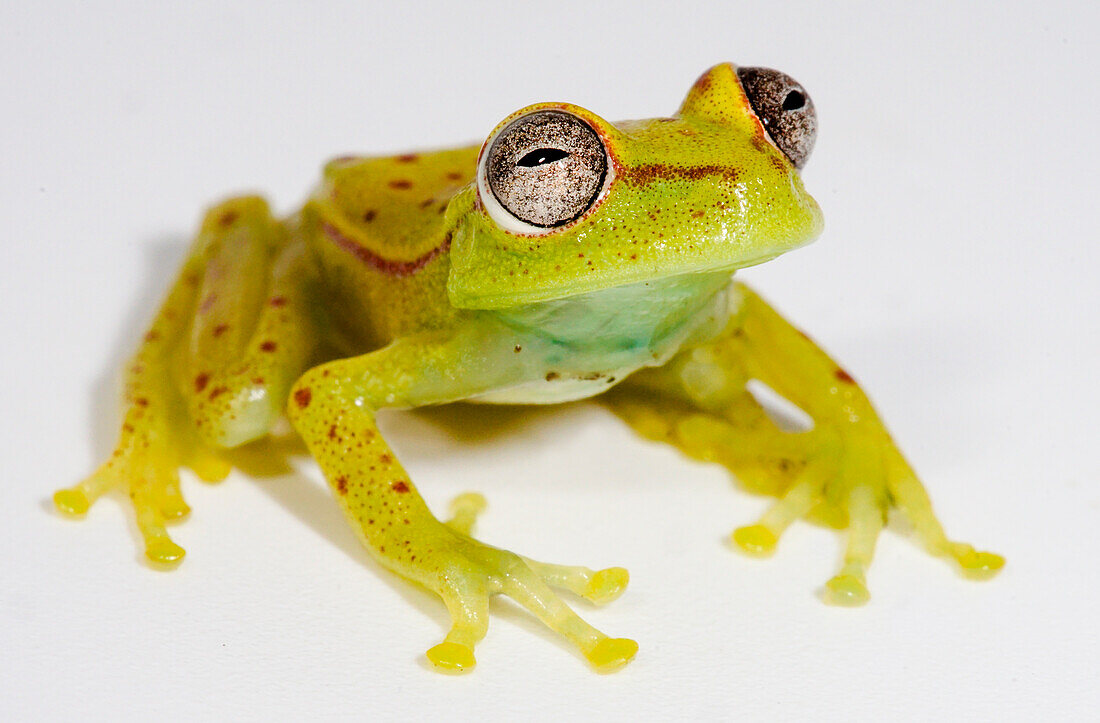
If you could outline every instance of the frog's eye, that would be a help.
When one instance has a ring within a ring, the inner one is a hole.
[[[817,121],[812,101],[802,86],[789,76],[781,72],[767,68],[755,67],[745,67],[737,70],[741,83],[754,111],[774,143],[797,168],[802,168],[811,152],[816,138]]]
[[[495,222],[507,230],[519,233],[540,233],[575,221],[594,205],[604,186],[608,167],[607,152],[598,134],[588,123],[569,113],[557,110],[543,110],[521,116],[500,130],[489,146],[479,172],[479,185],[484,205]]]

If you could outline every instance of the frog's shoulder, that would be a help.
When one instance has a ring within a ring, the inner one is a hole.
[[[383,258],[399,262],[417,259],[439,247],[444,225],[444,213],[453,194],[473,180],[479,147],[473,146],[456,149],[380,157],[344,156],[326,163],[322,182],[306,207],[317,217],[319,232],[347,245],[357,245]]]

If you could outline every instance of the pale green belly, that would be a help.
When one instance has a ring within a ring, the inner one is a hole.
[[[601,393],[642,367],[663,365],[684,347],[705,340],[720,332],[741,302],[728,272],[680,276],[605,290],[584,295],[495,312],[501,321],[524,338],[523,347],[540,360],[523,381],[473,397],[472,402],[510,404],[552,404],[587,398]]]

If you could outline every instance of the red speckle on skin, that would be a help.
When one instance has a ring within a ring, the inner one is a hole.
[[[699,180],[707,176],[720,176],[726,178],[730,183],[736,182],[740,174],[739,169],[715,164],[695,166],[677,166],[657,163],[636,166],[623,175],[635,184],[644,185],[657,180]]]
[[[275,296],[270,298],[269,305],[273,307],[278,308],[285,306],[287,303],[286,297],[279,296]]]
[[[336,425],[331,425],[328,431],[328,438],[332,440],[336,440],[338,438]]]
[[[400,277],[412,275],[421,269],[438,256],[447,252],[451,242],[451,237],[448,233],[439,246],[429,251],[419,258],[408,261],[397,261],[384,258],[351,239],[343,235],[333,226],[325,223],[322,228],[326,236],[338,246],[349,252],[366,265],[386,275]]]
[[[412,162],[417,160],[419,156],[416,154],[404,154],[396,157],[396,161],[403,163],[407,163]]]
[[[259,347],[261,351],[268,352],[272,352],[276,350],[277,346],[276,342],[268,340],[270,341],[264,341]]]
[[[834,374],[837,379],[845,383],[850,384],[855,384],[855,379],[842,368],[837,368]]]
[[[388,454],[382,454],[379,458],[380,463],[388,465],[392,462],[392,457]]]
[[[447,180],[456,181],[462,180],[464,178],[463,174],[457,172],[448,172],[445,176]]]
[[[701,210],[697,211],[696,211],[691,214],[693,218],[702,218],[705,214],[705,212]]]
[[[433,204],[435,200],[433,199],[427,199],[421,203],[420,206],[422,208],[427,208]]]
[[[219,396],[229,391],[228,387],[222,386],[218,386],[213,389],[210,393],[208,399],[213,400]]]
[[[341,476],[336,479],[336,487],[338,492],[342,495],[346,495],[348,491],[348,480],[346,476]]]
[[[413,183],[406,179],[393,179],[388,184],[389,187],[396,190],[406,190],[413,187]]]
[[[144,407],[148,407],[149,403],[148,399],[143,397],[137,397],[134,401],[137,406]]]
[[[144,341],[149,342],[155,341],[159,339],[160,335],[158,331],[153,330],[148,332],[144,335]]]
[[[410,489],[407,483],[403,481],[398,481],[391,484],[391,489],[396,492],[401,494],[408,493]]]
[[[206,373],[201,373],[196,376],[194,381],[195,391],[198,393],[203,391],[206,387],[209,381],[209,375]]]
[[[219,225],[226,227],[230,226],[239,216],[238,212],[230,210],[224,213],[218,220]]]
[[[229,324],[220,324],[214,328],[212,333],[214,337],[219,337],[226,332],[229,328]]]
[[[311,391],[307,386],[299,389],[294,392],[293,397],[298,407],[303,409],[309,405],[312,397]]]
[[[372,210],[367,210],[362,214],[362,218],[364,222],[369,222],[373,221],[376,216],[376,211]]]
[[[260,385],[264,384],[265,380],[262,376],[256,376],[258,377],[253,377],[251,381],[252,381],[253,384]]]

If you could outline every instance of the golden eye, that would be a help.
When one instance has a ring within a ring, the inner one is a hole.
[[[812,100],[798,82],[782,72],[767,68],[747,67],[738,69],[738,76],[753,109],[774,143],[797,168],[802,168],[811,152],[816,138],[817,120]]]
[[[602,190],[608,167],[607,153],[599,136],[592,127],[574,115],[562,111],[550,110],[536,112],[520,117],[502,129],[491,143],[484,168],[486,185],[502,209],[519,221],[543,229],[561,226],[576,220],[592,206]]]

